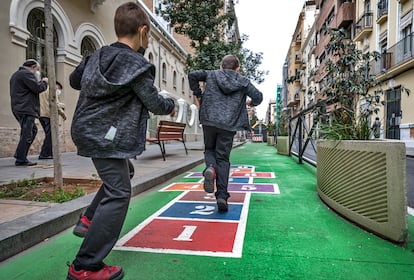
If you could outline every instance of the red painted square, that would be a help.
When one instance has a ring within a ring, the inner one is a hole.
[[[187,250],[199,251],[222,252],[230,253],[233,249],[236,234],[238,226],[238,222],[213,222],[185,220],[154,219],[147,225],[126,242],[122,245],[128,247],[136,247],[156,249],[164,249]]]

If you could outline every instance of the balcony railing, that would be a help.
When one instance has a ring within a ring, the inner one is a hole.
[[[367,34],[371,32],[372,32],[373,24],[373,14],[370,10],[369,12],[367,12],[359,18],[359,19],[355,25],[355,31],[354,40],[358,41],[359,40],[360,40]]]
[[[385,52],[381,54],[381,59],[374,61],[374,60],[370,62],[371,70],[371,74],[378,75],[390,70],[410,60],[414,60],[414,33],[413,33],[404,38],[400,41],[390,48]]]

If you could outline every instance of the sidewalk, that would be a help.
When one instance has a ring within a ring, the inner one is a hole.
[[[210,210],[215,208],[215,201],[208,201],[202,188],[196,188],[200,181],[200,173],[203,167],[199,165],[132,198],[120,238],[122,242],[104,259],[108,265],[121,265],[125,272],[124,280],[225,279],[250,280],[255,279],[333,279],[354,280],[367,279],[390,280],[413,280],[414,270],[413,240],[414,217],[408,216],[409,239],[405,247],[401,247],[368,232],[338,216],[321,201],[317,195],[315,168],[307,164],[297,164],[297,158],[278,155],[274,147],[256,143],[247,143],[232,151],[231,162],[241,168],[254,166],[253,184],[258,188],[263,188],[262,192],[254,191],[250,183],[235,183],[243,176],[232,174],[233,184],[242,189],[233,191],[229,206],[229,212],[222,214]],[[65,279],[68,269],[65,263],[73,260],[82,240],[72,234],[72,226],[0,264],[0,279]],[[265,192],[264,186],[277,185],[278,192]],[[238,233],[234,239],[234,247],[228,245],[232,230]],[[241,252],[236,256],[216,253],[227,250]],[[190,184],[186,191],[174,189],[185,182]],[[170,251],[178,243],[182,245],[181,250]],[[268,172],[273,173],[272,177],[265,177]],[[196,250],[190,246],[199,246],[200,250]]]
[[[94,194],[90,194],[63,204],[46,203],[0,199],[0,262],[48,238],[73,225],[77,220],[80,214],[93,198]],[[181,143],[166,144],[166,161],[163,161],[160,150],[158,145],[147,145],[147,149],[136,160],[132,159],[135,169],[135,175],[131,182],[133,187],[133,196],[150,188],[166,181],[202,163],[203,159],[203,142],[189,142],[185,144],[189,152],[187,156]],[[53,160],[38,160],[36,156],[29,156],[28,160],[38,162],[38,165],[31,167],[14,167],[14,158],[0,158],[0,184],[5,184],[19,180],[33,178],[53,177]],[[95,175],[96,171],[92,163],[91,159],[79,156],[74,153],[62,153],[62,169],[64,178],[92,179]]]

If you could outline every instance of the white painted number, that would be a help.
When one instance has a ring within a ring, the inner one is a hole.
[[[193,185],[191,186],[187,186],[184,188],[191,189],[195,189],[199,188],[199,185]]]
[[[243,185],[241,188],[241,190],[252,191],[256,190],[257,188],[254,186],[247,185]]]
[[[186,225],[185,224],[184,229],[178,237],[173,239],[173,240],[178,241],[192,241],[191,237],[195,231],[197,227],[198,226],[190,226]]]
[[[215,207],[213,206],[201,205],[199,205],[194,208],[198,209],[189,213],[191,214],[206,215],[210,215],[214,213]]]
[[[215,195],[213,194],[206,194],[204,197],[205,200],[216,200]]]

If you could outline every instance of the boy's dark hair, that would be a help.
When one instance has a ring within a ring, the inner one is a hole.
[[[142,26],[147,26],[149,32],[150,24],[149,19],[147,15],[143,9],[137,4],[133,2],[127,2],[127,3],[120,5],[116,10],[114,18],[114,22],[115,32],[118,37],[127,37],[135,35],[138,31],[138,28]]]
[[[221,62],[221,67],[224,69],[236,70],[240,65],[239,60],[236,56],[232,55],[225,55]]]

